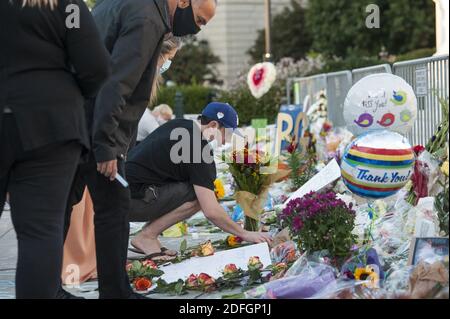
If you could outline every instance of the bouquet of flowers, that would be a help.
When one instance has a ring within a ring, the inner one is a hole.
[[[224,160],[228,165],[235,182],[237,191],[235,195],[236,201],[243,209],[245,216],[245,224],[244,228],[251,231],[255,231],[259,230],[260,224],[260,217],[265,203],[267,199],[269,186],[274,182],[288,175],[288,171],[279,170],[272,165],[274,159],[257,150],[253,151],[246,145],[244,149],[240,151],[234,150],[229,158],[225,157]]]
[[[436,132],[425,147],[418,145],[414,147],[417,159],[415,163],[414,171],[410,182],[407,186],[409,189],[406,200],[410,204],[416,206],[420,198],[429,196],[430,190],[428,186],[434,185],[438,178],[439,170],[433,168],[438,167],[433,162],[443,163],[442,162],[446,156],[446,151],[448,148],[448,144],[447,139],[449,131],[449,110],[448,101],[441,99],[439,99],[442,109],[443,119]]]
[[[345,202],[337,198],[334,192],[323,193],[311,192],[303,197],[292,200],[288,203],[280,216],[282,225],[289,227],[292,236],[297,239],[299,248],[305,251],[312,252],[326,250],[334,257],[343,257],[348,255],[352,246],[355,242],[355,235],[351,234],[354,227],[355,213],[350,202],[348,206]]]

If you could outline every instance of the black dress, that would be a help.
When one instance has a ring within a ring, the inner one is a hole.
[[[90,12],[82,0],[60,0],[56,8],[52,10],[48,7],[21,7],[22,0],[0,0],[0,215],[3,209],[6,192],[10,195],[11,217],[18,237],[18,259],[16,277],[16,298],[55,298],[60,284],[62,262],[64,213],[70,189],[82,149],[89,146],[84,107],[85,99],[95,95],[110,73],[110,58],[103,45]],[[66,9],[68,5],[74,5],[79,11],[79,28],[69,28],[65,21],[72,12]]]

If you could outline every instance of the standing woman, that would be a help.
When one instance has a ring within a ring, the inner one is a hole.
[[[10,194],[11,217],[18,237],[18,258],[16,274],[16,298],[55,298],[58,290],[62,265],[64,212],[69,191],[81,153],[88,148],[89,143],[83,105],[86,98],[94,96],[110,73],[108,55],[101,41],[92,17],[83,0],[1,0],[0,5],[0,208],[2,208],[6,193]]]

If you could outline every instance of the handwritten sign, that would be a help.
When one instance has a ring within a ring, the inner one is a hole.
[[[287,203],[292,200],[296,198],[300,198],[312,191],[318,191],[336,180],[341,177],[341,171],[339,166],[335,159],[331,160],[327,166],[323,168],[320,172],[313,177],[306,183],[296,191],[283,203],[282,208],[286,207]]]
[[[386,108],[388,104],[388,98],[386,92],[383,90],[376,93],[369,94],[366,98],[361,101],[361,104],[364,109],[369,110],[374,113],[376,113],[379,109],[384,108]]]

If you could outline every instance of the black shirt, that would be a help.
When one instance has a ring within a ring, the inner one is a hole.
[[[187,182],[193,185],[201,186],[214,191],[214,181],[216,178],[216,170],[213,152],[207,141],[202,136],[199,126],[191,120],[177,119],[168,122],[157,129],[130,151],[128,160],[126,163],[126,175],[130,185],[132,197],[137,197],[136,194],[140,192],[142,186],[149,185],[159,186],[175,182]]]
[[[92,16],[83,0],[59,0],[57,6],[52,10],[47,6],[38,7],[22,6],[22,0],[7,1],[3,0],[0,4],[0,129],[2,125],[3,112],[5,108],[11,109],[18,126],[22,145],[26,151],[57,142],[77,140],[85,146],[89,144],[83,105],[86,98],[95,96],[110,73],[110,58],[101,40]],[[70,8],[65,12],[69,5],[76,5],[79,9],[79,27],[66,24],[66,19],[72,21],[69,15],[74,15]]]

